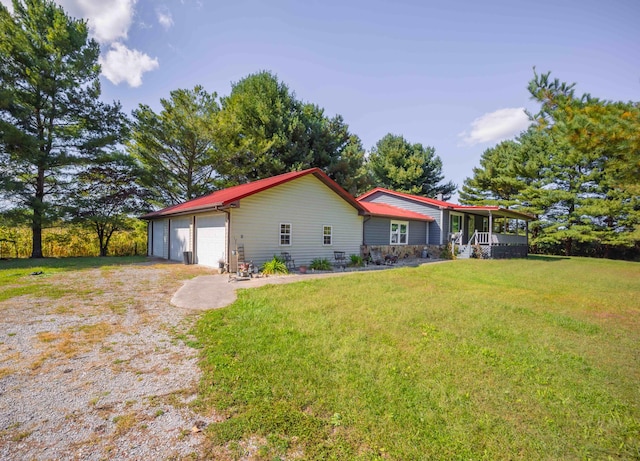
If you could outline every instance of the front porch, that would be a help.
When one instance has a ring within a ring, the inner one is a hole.
[[[526,235],[499,234],[486,232],[481,232],[475,231],[471,238],[464,244],[459,241],[452,240],[452,252],[459,258],[497,259],[516,258],[523,258],[527,257],[528,251],[528,240]]]
[[[525,258],[528,253],[528,219],[522,219],[523,215],[511,210],[482,210],[476,209],[473,214],[468,214],[465,220],[467,225],[459,232],[450,234],[451,252],[459,258],[497,259],[514,258]]]

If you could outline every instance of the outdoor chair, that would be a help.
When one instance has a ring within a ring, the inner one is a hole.
[[[295,267],[295,262],[292,258],[290,253],[288,252],[281,252],[281,258],[282,260],[285,264],[288,270],[293,270]]]
[[[236,250],[232,251],[235,255],[236,263],[236,269],[235,273],[229,272],[229,281],[234,280],[239,280],[248,279],[252,278],[253,274],[253,261],[245,261],[245,256],[244,245],[237,245]]]
[[[370,259],[373,264],[380,265],[384,263],[384,258],[383,260],[382,254],[380,250],[371,249],[370,252]]]
[[[344,251],[334,251],[334,263],[337,267],[341,267],[346,268],[347,263],[346,260],[346,256]]]

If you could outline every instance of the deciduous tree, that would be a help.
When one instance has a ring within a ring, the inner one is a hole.
[[[140,168],[129,156],[117,153],[104,158],[82,170],[77,176],[66,207],[68,213],[73,220],[95,231],[99,246],[100,256],[107,256],[110,241],[113,234],[118,231],[133,230],[133,218],[149,209],[148,201],[149,193],[147,189],[139,185],[136,180],[140,175]]]

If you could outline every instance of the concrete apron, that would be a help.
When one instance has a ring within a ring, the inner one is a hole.
[[[237,299],[236,289],[260,287],[269,284],[279,284],[290,283],[317,278],[333,277],[359,273],[355,272],[338,272],[318,274],[292,275],[264,277],[229,282],[228,274],[199,276],[193,279],[187,280],[184,284],[174,295],[171,300],[172,305],[182,308],[196,310],[205,310],[225,307],[233,303]]]

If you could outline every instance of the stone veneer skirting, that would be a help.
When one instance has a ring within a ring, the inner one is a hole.
[[[433,258],[439,258],[442,248],[440,245],[361,245],[361,256],[366,260],[370,256],[371,250],[378,251],[384,256],[389,255],[395,256],[399,259],[403,259],[411,257],[422,257],[423,250],[427,249],[428,257]]]

